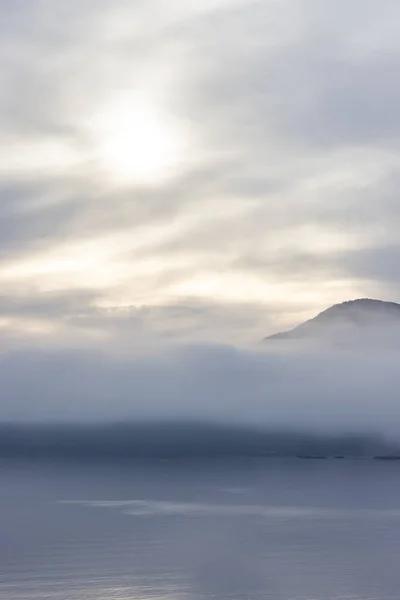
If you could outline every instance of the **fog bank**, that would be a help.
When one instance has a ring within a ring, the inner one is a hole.
[[[143,353],[115,352],[111,349],[101,350],[71,348],[60,350],[40,349],[19,350],[3,355],[0,362],[0,376],[2,383],[2,400],[0,408],[0,421],[22,423],[100,423],[174,420],[228,424],[257,425],[270,430],[278,429],[324,433],[380,433],[397,436],[400,407],[398,392],[400,381],[398,353],[394,348],[326,348],[309,346],[283,347],[279,344],[255,349],[210,345],[165,346]]]

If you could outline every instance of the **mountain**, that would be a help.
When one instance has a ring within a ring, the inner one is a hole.
[[[400,304],[373,299],[363,298],[334,305],[320,313],[315,317],[297,326],[291,330],[274,334],[265,338],[264,341],[277,340],[342,339],[350,339],[355,337],[399,334],[400,330]]]

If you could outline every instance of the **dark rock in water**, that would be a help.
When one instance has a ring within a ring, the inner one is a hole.
[[[400,456],[386,455],[388,456],[382,455],[384,456],[374,456],[374,459],[377,460],[395,461],[399,461],[400,460]]]
[[[302,459],[316,459],[320,460],[323,459],[327,459],[327,456],[320,455],[322,456],[316,455],[297,455],[297,458]]]

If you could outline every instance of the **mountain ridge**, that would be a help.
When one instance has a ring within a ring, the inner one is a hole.
[[[359,331],[369,331],[395,324],[400,327],[400,304],[371,298],[359,298],[361,299],[350,300],[335,304],[308,320],[287,331],[278,332],[264,338],[264,341],[275,340],[288,340],[320,338],[332,333],[350,334]]]

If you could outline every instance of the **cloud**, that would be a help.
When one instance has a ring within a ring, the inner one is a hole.
[[[67,3],[45,0],[32,4],[18,2],[2,7],[0,124],[4,161],[0,169],[0,255],[0,283],[8,299],[2,315],[14,313],[13,323],[20,331],[29,306],[56,324],[56,311],[47,302],[48,294],[73,299],[62,306],[64,327],[76,332],[76,311],[106,332],[119,328],[114,319],[97,316],[104,307],[128,307],[146,327],[161,332],[176,330],[178,336],[215,340],[217,330],[223,340],[263,336],[274,322],[292,324],[338,301],[368,294],[400,299],[395,266],[398,254],[397,233],[400,211],[396,196],[399,160],[398,71],[400,48],[395,25],[400,7],[392,0],[379,7],[374,2],[338,0],[333,7],[322,7],[318,1],[212,1],[205,3],[177,2],[171,8],[156,0],[142,3],[84,0]],[[135,182],[122,186],[108,180],[105,166],[96,162],[96,136],[88,125],[118,105],[121,94],[130,98],[143,94],[161,113],[179,120],[190,144],[174,178],[151,187]],[[179,319],[172,307],[179,307]]]
[[[231,342],[235,340],[242,344],[245,337],[249,344],[259,339],[259,331],[269,331],[276,325],[279,308],[247,303],[238,303],[226,304],[209,301],[200,302],[197,298],[185,298],[179,303],[166,305],[138,306],[99,309],[95,307],[75,316],[70,316],[69,323],[75,327],[83,330],[103,332],[117,344],[129,347],[136,338],[135,345],[151,340],[163,343],[189,342],[194,339],[204,342]],[[270,321],[274,313],[274,323]]]
[[[397,393],[399,381],[397,353],[392,345],[358,348],[325,348],[305,346],[300,349],[276,347],[255,350],[216,345],[157,345],[146,349],[126,352],[108,347],[108,352],[74,347],[62,350],[26,349],[2,354],[0,372],[4,391],[0,414],[1,421],[39,422],[111,423],[117,421],[139,422],[144,421],[160,422],[167,420],[220,423],[224,425],[261,426],[277,431],[313,432],[319,434],[398,434],[395,423],[399,416]]]
[[[95,294],[85,291],[76,291],[69,293],[62,293],[36,294],[31,292],[24,295],[20,294],[7,294],[0,295],[0,317],[12,316],[44,318],[46,319],[71,317],[76,313],[79,315],[84,309],[88,310],[95,297]]]

